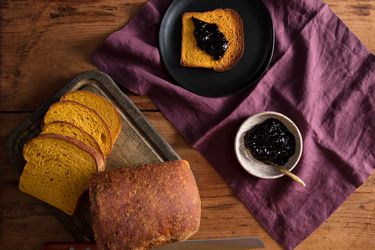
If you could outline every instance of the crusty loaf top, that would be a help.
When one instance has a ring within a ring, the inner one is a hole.
[[[136,167],[118,169],[111,171],[95,174],[90,183],[89,189],[94,231],[98,249],[149,249],[170,242],[184,240],[188,238],[198,230],[200,222],[201,203],[196,183],[187,161],[180,160],[156,164],[149,164]]]

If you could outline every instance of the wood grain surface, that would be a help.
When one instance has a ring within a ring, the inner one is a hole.
[[[3,142],[12,129],[24,120],[41,104],[79,72],[96,68],[91,64],[90,55],[108,34],[122,27],[145,4],[146,0],[98,0],[94,1],[80,0],[33,1],[29,0],[1,0],[0,24],[0,173],[0,249],[38,249],[45,241],[72,240],[72,238],[58,221],[49,213],[39,201],[18,191],[18,172],[8,161]],[[190,161],[193,170],[196,175],[202,198],[202,222],[200,230],[193,238],[210,238],[244,236],[257,236],[264,241],[266,249],[280,249],[277,243],[265,232],[254,218],[235,196],[204,158],[186,142],[147,97],[131,95],[131,98],[160,133],[182,157]],[[375,174],[373,174],[331,217],[300,245],[296,249],[375,249]],[[367,47],[370,51],[375,52],[375,0],[326,0],[327,3]]]

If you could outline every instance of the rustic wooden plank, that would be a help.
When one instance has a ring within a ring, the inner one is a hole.
[[[0,113],[0,173],[1,171],[0,178],[0,183],[18,183],[19,174],[14,166],[12,168],[9,160],[8,153],[6,150],[5,143],[13,129],[17,126],[24,120],[32,114],[30,113]]]
[[[375,36],[373,35],[375,32],[375,0],[326,0],[326,2],[338,16],[349,28],[363,43],[370,51],[375,52]]]
[[[0,53],[2,57],[0,77],[0,110],[4,111],[25,110],[33,110],[42,103],[75,75],[83,71],[90,70],[94,68],[91,62],[90,56],[108,34],[120,28],[129,21],[147,0],[129,0],[125,1],[119,0],[76,1],[72,0],[60,1],[39,1],[25,0],[17,1],[3,0],[1,4],[1,42]],[[375,52],[375,32],[374,1],[364,0],[326,0],[328,4],[371,51]],[[155,108],[147,98],[141,97],[134,97],[133,101],[141,103],[142,109],[150,110]]]
[[[122,27],[144,4],[146,0],[114,1],[36,1],[27,0],[23,1],[1,1],[1,44],[0,53],[2,57],[0,76],[0,110],[4,111],[23,110],[33,110],[64,85],[74,76],[81,72],[95,68],[91,63],[90,57],[92,52],[108,34]]]
[[[12,111],[33,110],[78,73],[94,68],[90,61],[90,54],[108,34],[120,28],[136,13],[147,0],[72,1],[37,1],[25,0],[15,1],[5,0],[0,2],[1,6],[0,53],[0,111]],[[264,241],[267,249],[278,249],[277,244],[264,231],[200,154],[189,146],[186,142],[165,119],[160,113],[148,112],[146,116],[182,157],[190,161],[198,182],[202,198],[202,226],[194,238],[204,238],[257,235]],[[19,192],[17,188],[18,174],[7,160],[3,148],[4,136],[17,124],[21,122],[29,114],[14,114],[0,113],[0,206],[0,249],[38,249],[42,241],[72,239],[58,221],[44,210],[36,200]],[[375,175],[373,174],[322,226],[302,243],[297,249],[375,249],[375,200]],[[371,51],[375,52],[375,21],[374,10],[375,2],[371,0],[326,0],[328,4]],[[130,96],[142,110],[157,110],[147,97]]]
[[[73,239],[63,226],[49,211],[41,202],[34,198],[19,191],[16,183],[6,183],[0,182],[0,248],[6,250],[11,250],[18,249],[22,250],[33,249],[38,250],[44,242],[60,240],[73,240]]]

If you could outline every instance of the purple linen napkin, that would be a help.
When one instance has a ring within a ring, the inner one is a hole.
[[[373,146],[375,139],[375,58],[324,3],[316,0],[264,0],[272,15],[276,32],[276,46],[273,61],[269,70],[253,90],[248,90],[231,96],[219,98],[208,98],[195,95],[173,84],[161,61],[158,49],[158,33],[161,20],[171,0],[151,0],[130,23],[121,30],[110,35],[102,46],[93,55],[94,61],[100,69],[112,76],[118,84],[138,94],[149,96],[166,116],[193,146],[201,152],[257,219],[268,233],[286,249],[292,249],[303,240],[328,218],[371,173],[375,165],[375,152]],[[303,188],[287,178],[264,180],[253,177],[243,170],[236,159],[234,151],[234,137],[239,126],[248,116],[267,110],[278,111],[292,118],[300,129],[304,139],[304,150],[302,158],[295,171],[306,183],[307,187]]]

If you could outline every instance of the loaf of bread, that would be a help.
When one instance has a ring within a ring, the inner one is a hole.
[[[65,122],[70,123],[79,128],[85,131],[91,135],[96,140],[100,147],[105,157],[108,156],[111,151],[113,145],[111,135],[108,126],[98,113],[94,110],[76,102],[68,101],[61,101],[51,105],[44,118],[44,124],[47,125],[54,122]]]
[[[89,184],[89,192],[93,223],[93,229],[98,249],[125,250],[141,250],[153,248],[170,242],[186,240],[199,229],[201,209],[201,203],[197,186],[189,165],[187,161],[180,160],[176,161],[123,168],[95,174]]]
[[[98,170],[104,169],[104,158],[96,151],[79,141],[69,137],[58,135],[45,134],[37,137],[25,144],[23,154],[24,158],[27,162],[20,178],[19,187],[20,190],[33,196],[61,210],[70,215],[74,213],[79,198],[88,187],[89,181],[94,173]]]
[[[204,12],[187,12],[183,14],[182,21],[182,37],[181,56],[180,65],[188,67],[199,67],[212,69],[218,72],[226,71],[232,68],[240,59],[244,51],[244,35],[242,19],[237,12],[232,9],[214,9],[216,10]],[[225,36],[228,43],[228,47],[223,57],[218,60],[214,60],[211,56],[197,46],[197,42],[194,34],[195,28],[192,19],[193,17],[205,22],[217,25],[219,29]]]
[[[61,98],[62,101],[73,101],[79,103],[88,107],[94,110],[101,116],[108,126],[112,137],[113,142],[115,141],[119,134],[121,130],[121,122],[119,114],[114,106],[107,99],[102,96],[90,92],[79,90],[69,92],[62,97]]]
[[[54,134],[67,136],[78,140],[98,151],[98,152],[104,156],[104,155],[99,145],[95,139],[89,134],[85,131],[69,123],[63,122],[52,122],[54,123],[50,123],[43,126],[41,135],[42,134]]]

